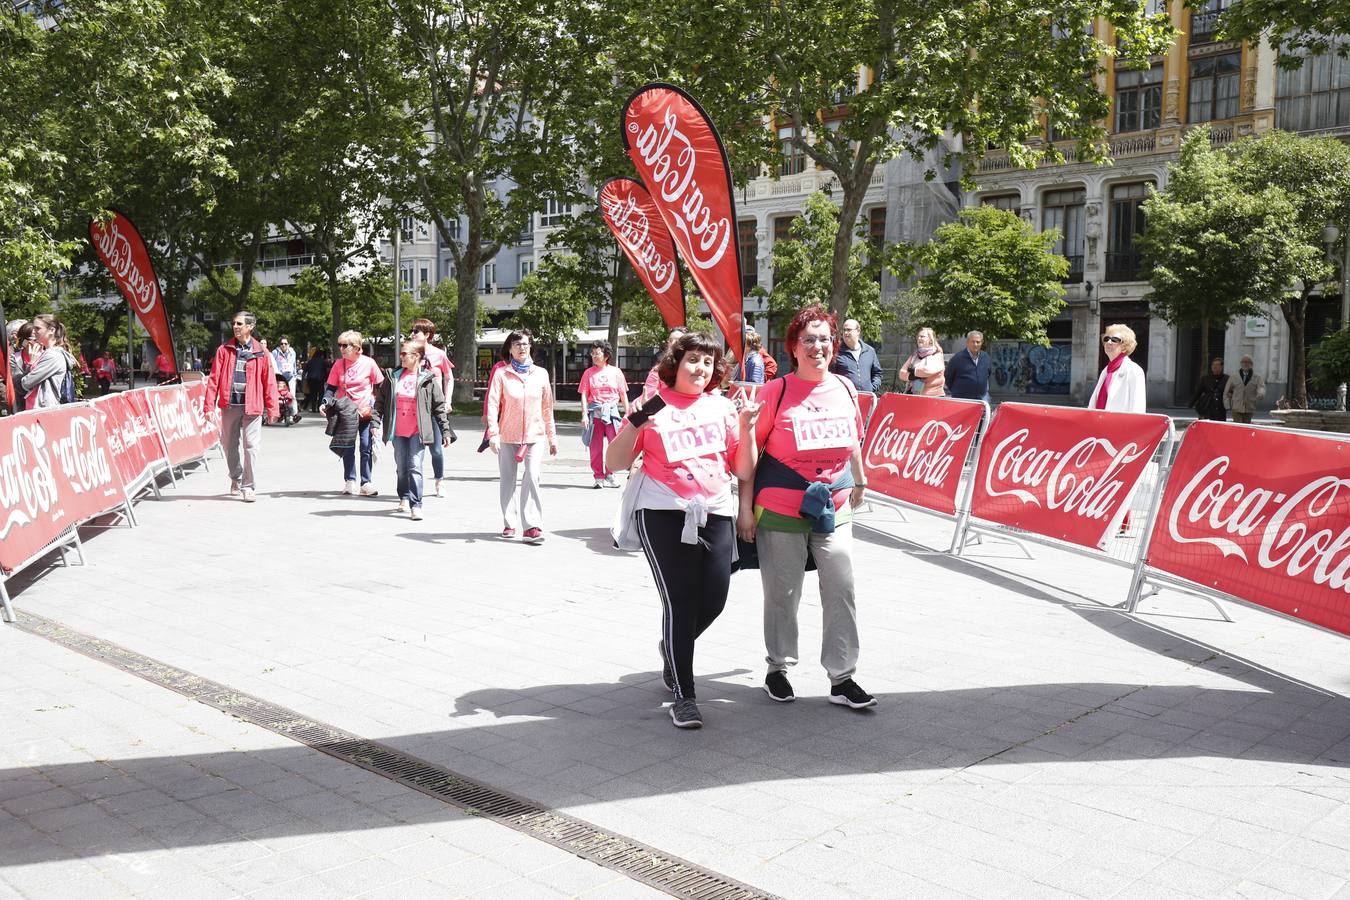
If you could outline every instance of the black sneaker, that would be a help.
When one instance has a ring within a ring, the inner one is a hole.
[[[698,707],[694,699],[681,699],[674,702],[670,708],[670,716],[675,727],[685,729],[697,729],[703,727],[703,721]]]
[[[669,664],[665,648],[664,640],[658,641],[658,651],[662,660],[662,679],[663,683],[668,690],[674,692],[675,688],[675,677],[672,669]]]
[[[839,684],[832,686],[828,701],[834,704],[845,705],[854,709],[862,709],[877,706],[877,699],[864,691],[850,678]]]
[[[763,687],[768,696],[775,701],[785,703],[795,701],[795,695],[792,687],[784,672],[780,670],[771,672],[767,675]]]

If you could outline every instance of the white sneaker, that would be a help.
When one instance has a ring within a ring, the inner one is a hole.
[[[603,482],[605,487],[613,488],[617,488],[620,486],[615,477],[612,473],[604,478]]]
[[[602,489],[605,485],[605,481],[602,479],[594,479],[593,489]]]
[[[401,499],[398,505],[397,512],[401,513],[405,513],[409,512],[410,507],[409,502],[405,499]]]
[[[411,509],[410,515],[412,520],[417,521],[422,520],[422,512],[420,507],[415,507]]]
[[[363,496],[375,496],[379,494],[373,483],[367,482],[360,487],[360,494]]]
[[[242,491],[242,498],[243,502],[250,503],[255,502],[256,499],[254,490],[249,488],[244,488]]]
[[[354,480],[345,482],[342,493],[346,495],[353,495],[357,493],[357,484]]]

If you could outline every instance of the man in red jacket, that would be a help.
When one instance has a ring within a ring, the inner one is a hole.
[[[240,310],[233,317],[234,338],[217,349],[206,385],[207,411],[214,402],[222,414],[221,437],[231,481],[230,494],[252,503],[255,499],[254,472],[261,435],[262,417],[265,413],[272,424],[280,415],[278,394],[270,357],[260,344],[251,338],[256,319],[252,313]]]

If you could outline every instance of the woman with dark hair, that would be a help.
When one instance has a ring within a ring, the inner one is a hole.
[[[446,352],[433,343],[437,330],[435,324],[427,318],[417,318],[411,323],[409,339],[421,342],[423,346],[423,366],[436,373],[441,382],[442,393],[447,409],[447,424],[449,408],[451,404],[454,381],[453,371],[454,367]],[[452,435],[449,442],[441,439],[451,432],[441,432],[440,420],[433,420],[433,426],[437,432],[435,439],[429,445],[434,479],[433,494],[438,497],[442,496],[442,482],[444,478],[444,459],[443,448],[455,439]]]
[[[606,463],[613,469],[627,468],[641,452],[643,463],[626,488],[615,541],[622,549],[644,549],[663,604],[662,639],[657,646],[662,658],[664,683],[676,696],[669,713],[676,728],[700,728],[703,721],[695,700],[693,657],[695,641],[721,613],[727,597],[735,542],[733,477],[748,478],[754,469],[749,435],[760,405],[748,401],[739,412],[729,399],[713,392],[726,368],[720,345],[705,333],[684,333],[673,344],[656,367],[660,382],[656,394],[630,415],[606,453]]]
[[[785,345],[792,355],[793,372],[760,388],[758,400],[769,414],[760,416],[749,440],[751,453],[765,450],[757,465],[750,499],[743,490],[737,530],[743,540],[756,542],[764,594],[764,624],[768,669],[764,689],[774,701],[789,702],[796,698],[784,671],[798,659],[798,610],[808,558],[817,566],[824,623],[821,661],[831,681],[830,702],[859,709],[876,705],[876,700],[853,681],[859,648],[856,618],[851,527],[852,510],[862,503],[866,484],[859,442],[863,427],[855,387],[849,380],[829,371],[839,343],[836,315],[817,304],[798,312],[787,328]]]
[[[500,478],[500,499],[504,523],[502,539],[513,539],[521,527],[523,539],[529,543],[542,543],[542,510],[539,487],[543,451],[541,445],[546,442],[550,456],[557,453],[552,390],[547,372],[531,359],[532,333],[523,329],[509,333],[502,346],[508,362],[492,379],[488,394],[487,428],[490,448],[498,454]],[[517,471],[523,462],[523,475],[518,486]]]
[[[649,372],[645,380],[642,395],[643,401],[655,395],[660,385],[660,380],[658,370],[661,360],[679,338],[688,332],[683,326],[676,326],[670,330],[658,361]]]
[[[449,443],[449,429],[440,373],[423,365],[425,344],[419,340],[408,340],[401,347],[400,365],[389,372],[383,383],[377,404],[384,427],[383,440],[394,444],[399,502],[398,513],[409,513],[412,520],[420,520],[423,495],[422,456],[425,448],[439,442]]]
[[[595,489],[619,486],[612,471],[606,467],[604,459],[605,445],[616,437],[618,423],[630,412],[627,383],[622,370],[612,364],[613,350],[609,341],[595,341],[590,348],[591,365],[582,375],[579,387],[582,410],[583,441],[589,448]],[[618,412],[621,404],[624,413]]]
[[[21,354],[22,364],[17,380],[24,397],[23,409],[30,410],[55,408],[74,399],[73,376],[77,362],[69,351],[64,327],[56,317],[49,314],[38,314],[27,324],[30,329],[29,343]],[[71,385],[67,384],[67,378],[73,379]]]

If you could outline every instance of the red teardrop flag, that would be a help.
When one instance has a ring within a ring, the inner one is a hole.
[[[671,85],[656,82],[639,89],[624,104],[621,129],[626,150],[664,221],[683,260],[738,361],[743,361],[743,303],[732,178],[724,147],[708,115],[687,93]]]
[[[659,310],[668,329],[686,325],[683,287],[672,237],[651,197],[642,184],[631,178],[613,178],[604,183],[599,193],[599,204],[602,216]]]
[[[120,212],[113,211],[111,219],[104,222],[91,220],[89,226],[90,237],[97,255],[110,272],[117,286],[161,353],[174,363],[174,371],[178,372],[168,318],[159,283],[145,245],[134,225]]]

